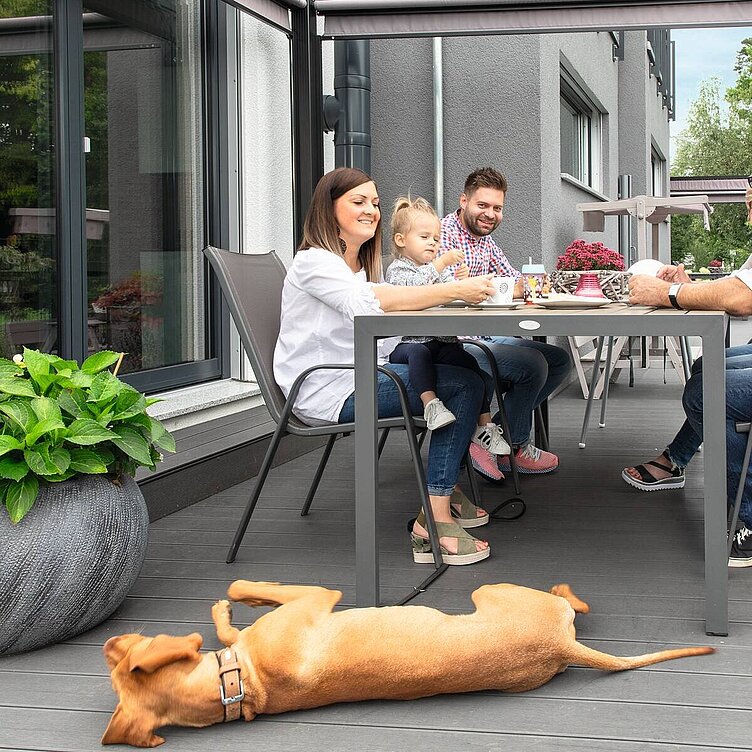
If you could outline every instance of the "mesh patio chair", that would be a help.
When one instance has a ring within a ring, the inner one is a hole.
[[[291,410],[303,379],[317,369],[355,369],[352,364],[325,364],[308,369],[297,378],[287,400],[274,380],[273,371],[273,354],[279,331],[282,290],[286,269],[275,252],[260,254],[239,254],[209,246],[203,250],[217,277],[226,302],[254,371],[258,384],[276,428],[262,463],[253,491],[244,511],[227,556],[227,564],[234,561],[281,440],[287,435],[306,437],[329,436],[328,440],[301,513],[307,514],[337,436],[349,434],[355,430],[355,423],[309,426],[298,419]],[[406,430],[420,497],[426,516],[436,570],[418,587],[414,589],[414,595],[447,568],[441,556],[435,523],[428,499],[427,487],[417,434],[419,430],[425,431],[424,420],[412,416],[404,384],[398,376],[387,369],[379,367],[397,386],[403,413],[401,417],[378,419],[378,427],[385,430],[398,427]],[[477,504],[477,493],[473,479],[470,485],[473,500]],[[381,450],[385,438],[382,433]]]

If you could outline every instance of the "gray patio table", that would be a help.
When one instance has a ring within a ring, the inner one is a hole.
[[[727,315],[720,311],[680,311],[614,303],[601,308],[586,310],[556,310],[527,306],[514,310],[439,307],[417,312],[394,312],[381,315],[356,316],[355,321],[355,368],[357,428],[355,432],[356,602],[360,607],[379,604],[379,540],[377,520],[377,499],[378,477],[376,416],[376,339],[383,337],[401,335],[420,335],[563,336],[572,335],[697,336],[702,337],[704,409],[704,522],[706,634],[726,635],[728,631],[728,589],[726,531],[726,472],[724,338]]]

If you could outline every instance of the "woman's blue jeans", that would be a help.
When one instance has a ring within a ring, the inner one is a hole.
[[[566,378],[572,366],[571,356],[562,348],[543,342],[513,337],[493,337],[487,343],[493,351],[500,377],[511,382],[512,388],[504,395],[504,403],[510,426],[511,442],[516,445],[528,443],[531,430],[533,410],[545,400]],[[466,346],[467,350],[474,356],[483,370],[490,374],[491,368],[484,353],[478,347]],[[497,414],[493,422],[501,423]]]
[[[747,435],[736,433],[735,422],[752,420],[752,345],[743,345],[726,349],[726,431],[727,453],[727,501],[731,506],[734,502],[746,445]],[[673,464],[684,469],[702,444],[703,426],[702,372],[702,359],[700,358],[693,364],[691,377],[685,387],[682,400],[685,413],[687,417],[676,436],[666,449],[666,454]],[[752,475],[748,472],[740,510],[740,518],[747,528],[752,528]]]
[[[484,378],[468,369],[445,365],[436,365],[437,395],[455,416],[457,421],[431,433],[426,472],[428,493],[437,496],[450,496],[458,480],[460,469],[476,426],[486,386]],[[378,372],[378,418],[402,416],[402,412],[397,387],[389,377]],[[406,386],[412,415],[423,416],[424,408],[418,395],[410,383],[407,364],[391,364],[386,367],[400,377]],[[355,393],[346,400],[340,413],[339,423],[354,422]]]

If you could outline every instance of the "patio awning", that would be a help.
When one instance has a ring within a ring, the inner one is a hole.
[[[711,203],[744,203],[746,189],[748,185],[747,177],[725,177],[682,176],[670,178],[670,191],[672,196],[681,196],[698,193],[707,195]]]
[[[270,22],[282,29],[289,32],[291,28],[288,8],[303,8],[307,7],[307,0],[225,0],[229,4],[244,10],[249,11],[258,17]]]
[[[604,232],[606,216],[634,216],[638,221],[637,245],[638,259],[647,258],[647,224],[657,225],[662,222],[671,214],[702,214],[706,231],[710,229],[709,216],[713,211],[707,195],[695,195],[662,197],[640,195],[625,199],[611,201],[580,203],[576,206],[577,210],[583,213],[583,232]]]
[[[744,25],[752,22],[752,3],[720,0],[652,0],[648,2],[629,0],[413,0],[314,0],[316,10],[325,20],[323,37],[331,38],[446,36],[557,31],[588,31],[661,27],[681,28]]]

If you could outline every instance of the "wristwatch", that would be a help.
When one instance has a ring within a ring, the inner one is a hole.
[[[677,296],[681,287],[682,287],[682,283],[678,283],[670,285],[668,292],[668,297],[671,304],[674,308],[680,310],[684,310],[677,300]]]

